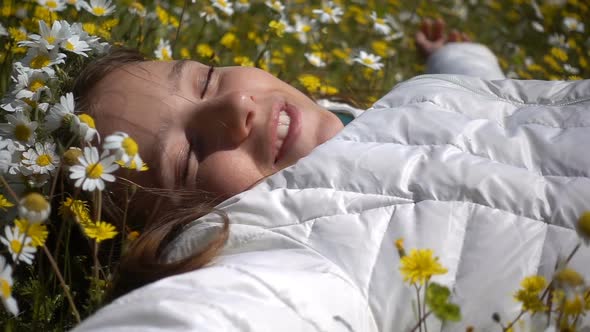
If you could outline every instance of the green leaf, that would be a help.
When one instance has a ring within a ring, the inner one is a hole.
[[[461,315],[459,306],[455,304],[448,302],[451,293],[448,287],[435,283],[430,283],[428,288],[426,292],[426,303],[435,315],[438,318],[443,321],[457,321],[461,320]]]

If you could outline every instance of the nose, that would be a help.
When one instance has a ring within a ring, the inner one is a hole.
[[[257,111],[257,107],[254,96],[241,92],[233,92],[220,97],[224,99],[222,110],[223,114],[223,126],[226,126],[225,132],[229,137],[232,143],[239,144],[247,138],[250,134],[254,125],[254,121]]]

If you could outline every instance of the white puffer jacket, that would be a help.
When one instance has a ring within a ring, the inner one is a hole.
[[[406,248],[432,248],[449,273],[433,279],[452,288],[452,300],[461,305],[463,321],[442,326],[432,315],[428,320],[430,331],[459,331],[470,325],[489,330],[500,330],[490,317],[497,311],[505,322],[514,318],[521,309],[512,297],[523,277],[538,273],[550,278],[557,261],[566,257],[579,240],[574,227],[579,214],[590,209],[590,81],[558,82],[501,80],[492,82],[464,76],[428,75],[404,81],[336,136],[293,166],[278,173],[252,189],[230,199],[219,206],[232,220],[228,245],[210,267],[162,280],[122,297],[83,323],[76,331],[407,331],[417,322],[412,307],[416,292],[402,281],[394,240],[404,238]],[[167,259],[174,260],[196,251],[210,232],[221,226],[218,216],[208,216],[190,225],[169,249]],[[590,277],[590,250],[584,245],[572,260],[572,266]]]

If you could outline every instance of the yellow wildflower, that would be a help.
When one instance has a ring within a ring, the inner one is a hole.
[[[14,205],[14,204],[7,200],[6,197],[1,194],[0,195],[0,209],[7,211],[6,207],[7,208],[15,206]]]
[[[115,226],[103,221],[99,221],[95,223],[89,223],[83,226],[85,234],[90,238],[95,239],[95,241],[99,243],[102,241],[114,238],[118,233],[116,230]]]
[[[318,91],[321,86],[321,82],[320,78],[314,75],[310,74],[301,74],[303,75],[299,75],[298,80],[309,92],[314,92]]]
[[[237,56],[235,57],[234,58],[234,63],[235,63],[241,66],[252,67],[254,67],[254,63],[253,62],[249,57],[245,56]]]
[[[541,291],[543,291],[547,283],[545,278],[542,276],[535,275],[524,278],[521,282],[521,288],[514,295],[515,300],[522,303],[522,310],[534,312],[532,313],[543,311],[547,309],[544,303],[541,301],[540,296]]]
[[[82,224],[90,222],[89,208],[86,202],[81,200],[75,200],[71,198],[67,198],[66,200],[62,202],[58,210],[59,213],[64,219],[71,218]]]
[[[15,219],[15,224],[18,228],[21,233],[26,233],[32,240],[31,244],[34,246],[39,247],[43,246],[45,243],[48,235],[48,231],[46,225],[37,223],[31,223],[25,219],[19,219]]]
[[[187,47],[182,47],[180,51],[180,55],[182,59],[190,59],[190,52]]]
[[[562,68],[552,56],[547,54],[543,57],[543,61],[549,65],[553,70],[560,72],[562,71]]]
[[[590,211],[586,211],[579,217],[577,225],[577,231],[579,235],[584,241],[587,246],[590,242]]]
[[[197,54],[202,57],[205,58],[210,58],[213,56],[214,52],[214,50],[209,45],[204,43],[201,43],[197,45],[196,50]]]
[[[334,95],[338,93],[339,93],[338,87],[337,89],[336,87],[329,85],[322,85],[319,90],[320,94],[325,95]]]
[[[271,31],[272,31],[279,37],[283,37],[286,27],[286,26],[283,22],[274,20],[272,20],[268,25]]]
[[[84,31],[91,35],[96,35],[98,28],[96,24],[89,22],[87,23],[83,23],[82,26]]]
[[[438,261],[438,257],[433,257],[433,250],[429,249],[412,249],[409,254],[401,258],[401,262],[400,271],[403,275],[404,281],[408,281],[412,284],[418,283],[423,284],[427,281],[434,275],[443,274],[447,273],[448,270],[441,265]]]
[[[566,52],[563,49],[555,47],[552,47],[550,51],[550,54],[555,58],[563,62],[565,62],[568,60],[568,56]]]
[[[237,46],[238,42],[237,36],[234,33],[230,32],[226,32],[222,37],[220,41],[220,44],[229,49],[232,49],[233,47]]]

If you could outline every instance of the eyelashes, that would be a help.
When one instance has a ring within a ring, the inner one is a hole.
[[[210,66],[208,71],[206,80],[204,89],[203,90],[200,97],[202,100],[205,95],[211,79],[213,72],[215,67],[214,66]]]

